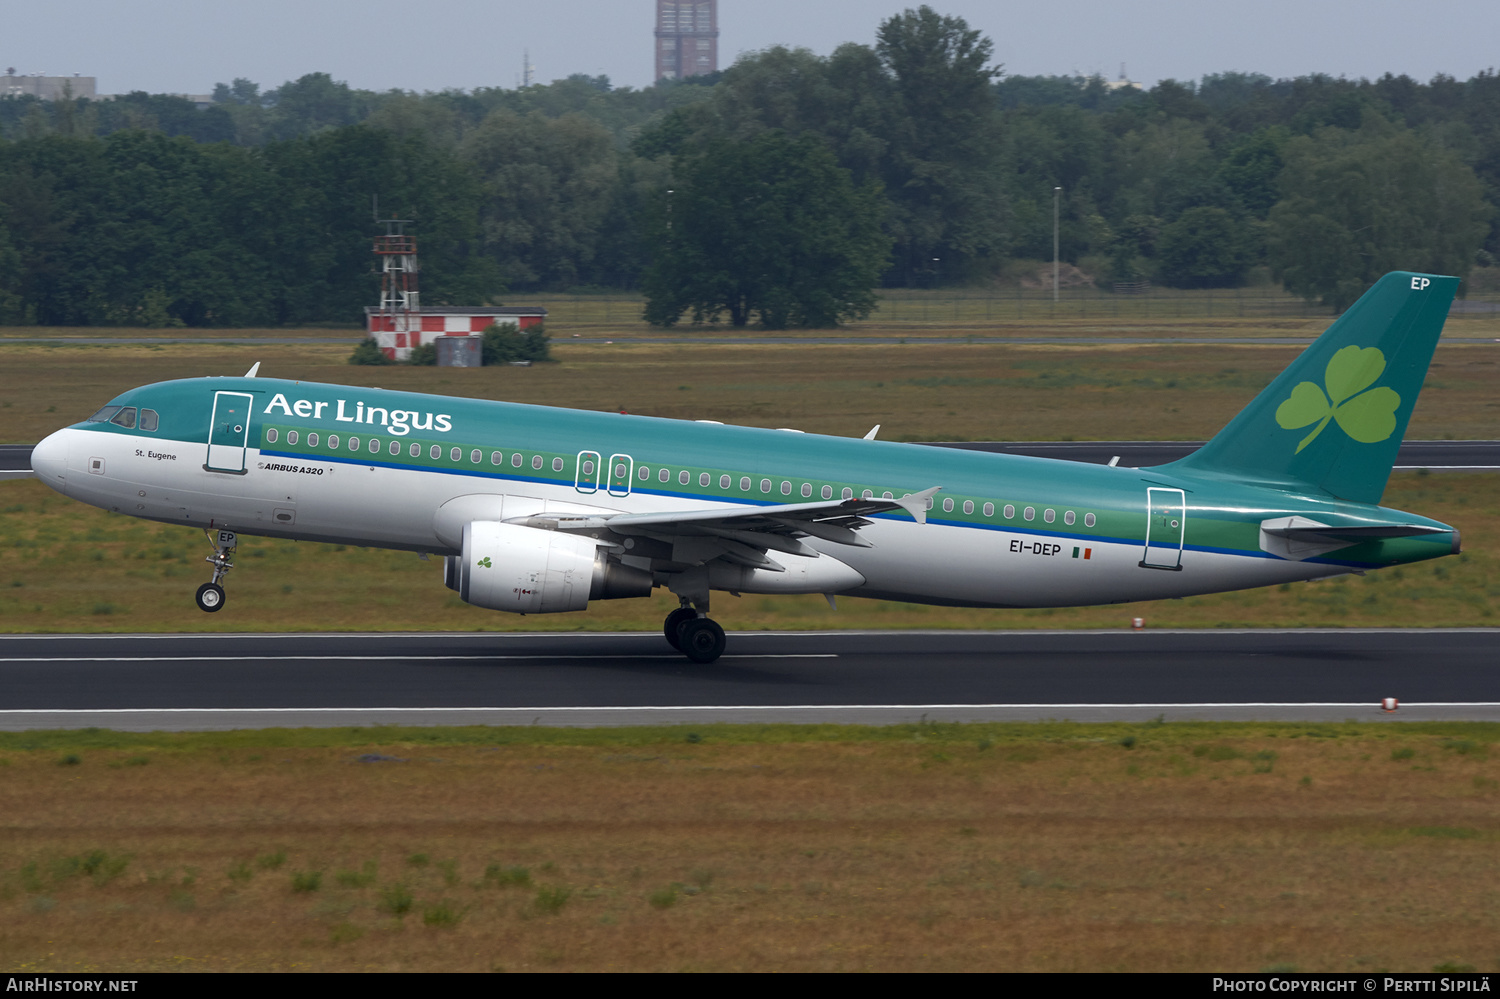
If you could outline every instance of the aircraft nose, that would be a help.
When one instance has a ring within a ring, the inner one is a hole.
[[[69,444],[68,432],[64,430],[53,433],[36,445],[31,454],[31,467],[41,480],[60,492],[64,492],[68,463]]]

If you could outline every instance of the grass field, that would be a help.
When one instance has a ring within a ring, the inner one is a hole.
[[[130,387],[170,378],[243,373],[257,360],[266,376],[500,399],[518,402],[764,426],[788,426],[812,432],[859,436],[880,422],[884,439],[903,440],[1203,439],[1216,431],[1300,352],[1298,347],[1236,344],[1068,345],[952,344],[611,344],[562,340],[554,348],[559,364],[471,369],[348,366],[346,346],[309,344],[70,346],[14,345],[0,352],[0,443],[32,443],[59,427],[85,418],[114,395]],[[1500,344],[1446,344],[1440,347],[1407,435],[1415,439],[1494,438],[1500,418]]]
[[[580,730],[493,729],[272,731],[213,734],[30,733],[0,736],[0,962],[8,971],[267,970],[1342,971],[1500,970],[1500,784],[1494,776],[1495,725],[1038,725]]]

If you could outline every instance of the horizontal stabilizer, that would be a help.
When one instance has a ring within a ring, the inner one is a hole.
[[[1332,525],[1301,516],[1268,519],[1260,525],[1261,549],[1289,560],[1299,561],[1370,540],[1411,537],[1450,532],[1442,528],[1428,525],[1403,523]]]

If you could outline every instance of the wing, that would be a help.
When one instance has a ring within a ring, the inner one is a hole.
[[[717,559],[751,567],[780,571],[784,568],[766,553],[773,551],[816,558],[819,553],[799,540],[808,536],[840,545],[873,547],[856,532],[870,523],[867,516],[904,509],[919,523],[925,523],[928,504],[941,486],[893,498],[870,498],[750,507],[736,505],[697,510],[586,516],[562,513],[536,515],[517,521],[531,526],[591,536],[625,553],[689,565],[702,565]]]

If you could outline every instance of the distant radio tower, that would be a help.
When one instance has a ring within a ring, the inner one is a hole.
[[[534,74],[534,70],[529,58],[529,50],[523,50],[523,87],[529,87],[533,84]]]

